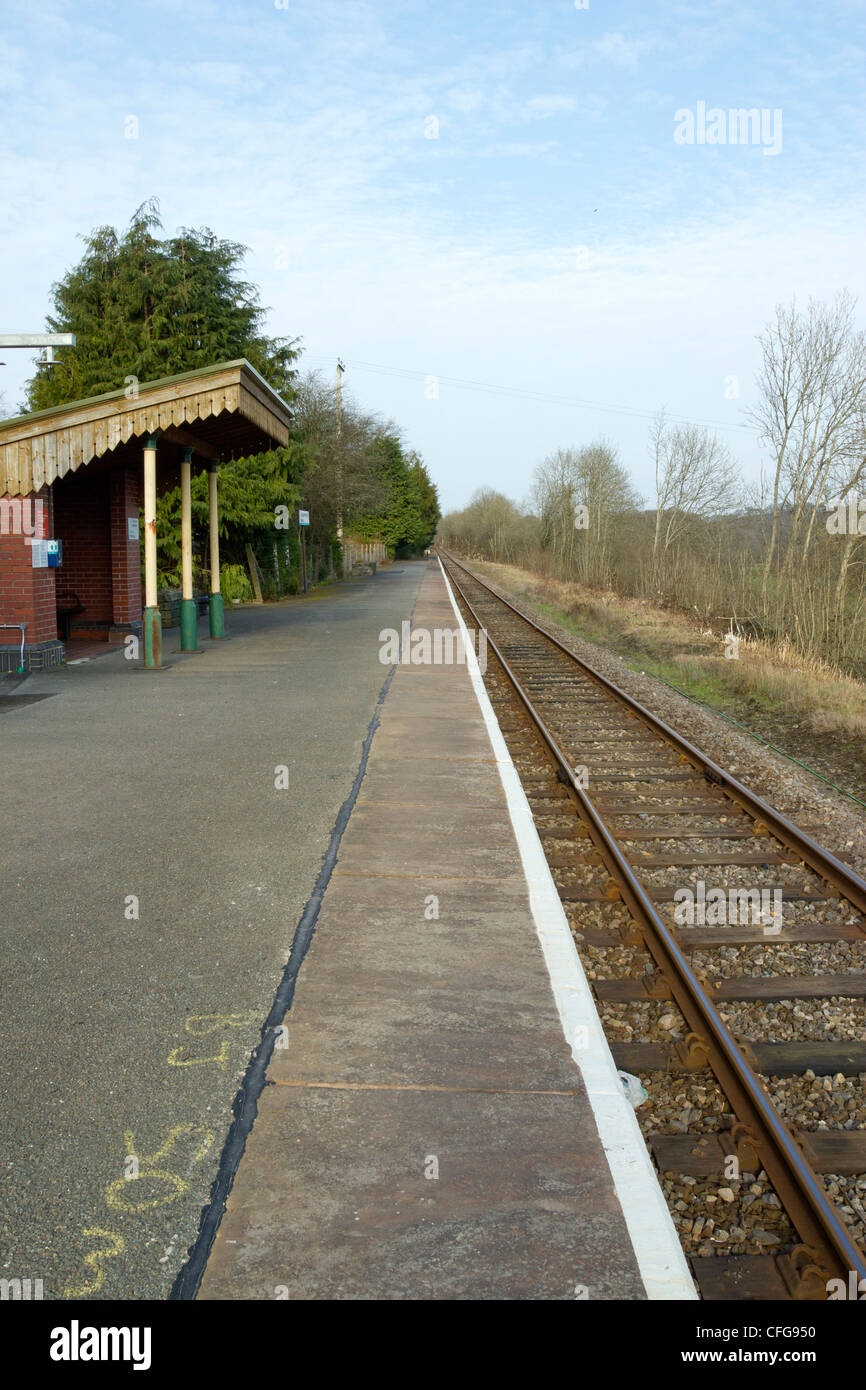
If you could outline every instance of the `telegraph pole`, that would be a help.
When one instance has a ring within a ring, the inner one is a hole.
[[[336,371],[337,429],[337,537],[342,549],[343,531],[343,468],[341,439],[342,431],[342,373],[346,370],[342,360],[338,357]]]

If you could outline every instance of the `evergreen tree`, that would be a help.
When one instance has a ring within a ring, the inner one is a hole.
[[[246,248],[236,243],[220,240],[208,229],[183,229],[165,241],[156,236],[162,225],[155,199],[139,207],[124,234],[104,225],[86,237],[84,258],[53,287],[54,313],[47,318],[48,331],[76,333],[76,347],[57,349],[58,367],[40,368],[28,384],[27,410],[37,410],[122,388],[128,375],[146,382],[245,356],[277,392],[290,397],[299,340],[269,339],[261,329],[265,313],[255,288],[241,278],[238,270]]]
[[[392,555],[406,556],[422,549],[432,540],[439,517],[438,495],[418,454],[405,455],[399,438],[390,434],[373,440],[368,450],[385,490],[385,499],[380,510],[358,517],[351,526],[363,539],[379,539],[387,545]]]
[[[415,485],[418,490],[421,519],[420,533],[418,539],[418,548],[426,548],[434,538],[441,514],[437,488],[430,478],[426,468],[418,454],[413,451],[409,456],[409,461],[412,471]]]

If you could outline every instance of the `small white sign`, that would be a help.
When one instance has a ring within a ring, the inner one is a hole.
[[[132,541],[139,540],[139,517],[127,517],[127,530],[128,540]]]
[[[299,526],[309,526],[310,523],[309,510],[299,510]]]

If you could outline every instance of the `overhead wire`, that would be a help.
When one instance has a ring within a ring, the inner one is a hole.
[[[461,389],[508,396],[544,404],[555,404],[622,415],[630,418],[653,419],[660,413],[631,406],[594,401],[565,394],[515,386],[510,384],[478,381],[414,369],[396,367],[345,357],[346,365],[361,370],[407,380],[443,383]],[[705,426],[717,429],[736,430],[749,428],[744,422],[735,423],[698,419],[665,413],[665,418],[673,423]],[[321,354],[307,354],[309,361],[331,362],[332,358]]]

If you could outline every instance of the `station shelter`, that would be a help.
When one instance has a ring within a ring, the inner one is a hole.
[[[180,485],[182,508],[181,649],[196,650],[196,609],[193,593],[191,502],[191,473],[207,469],[209,476],[210,635],[223,637],[223,606],[220,591],[218,477],[220,460],[245,457],[289,442],[290,408],[244,358],[147,383],[133,383],[123,389],[0,422],[0,672],[42,669],[63,663],[70,634],[121,643],[132,632],[140,639],[143,667],[162,668],[161,622],[157,594],[156,497]]]

